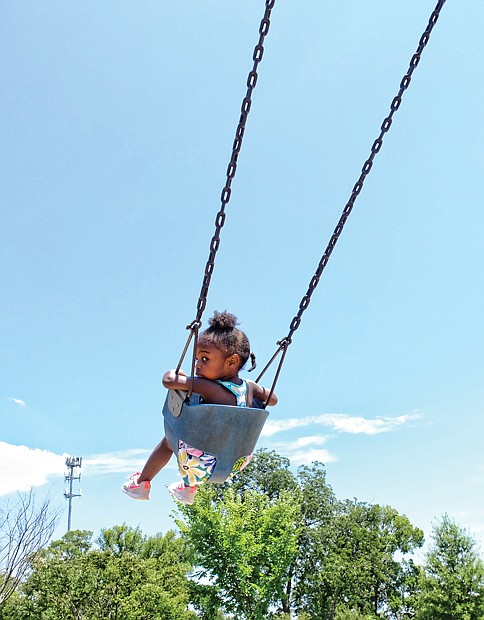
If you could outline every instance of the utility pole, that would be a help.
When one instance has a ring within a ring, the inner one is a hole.
[[[68,522],[67,531],[69,532],[71,528],[72,502],[72,497],[81,497],[81,492],[77,493],[73,493],[73,480],[80,480],[81,476],[79,471],[79,475],[75,475],[74,470],[78,468],[80,469],[82,464],[82,457],[70,456],[72,457],[66,457],[65,463],[69,471],[65,475],[65,480],[69,482],[69,486],[66,489],[64,495],[69,501],[68,510]]]

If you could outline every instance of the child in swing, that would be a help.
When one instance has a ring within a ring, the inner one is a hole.
[[[250,357],[252,364],[250,370],[255,369],[255,355],[251,353],[249,341],[245,333],[237,328],[237,317],[227,312],[214,312],[214,316],[209,320],[209,326],[198,338],[196,354],[196,375],[193,379],[193,392],[200,395],[205,403],[251,407],[254,399],[265,402],[271,391],[239,377],[239,372]],[[192,505],[198,486],[209,479],[216,466],[216,459],[212,455],[204,453],[180,440],[177,455],[178,467],[182,480],[171,484],[168,488],[170,492],[178,501]],[[152,452],[142,470],[132,475],[123,486],[123,491],[133,499],[148,500],[150,492],[152,480],[171,458],[173,452],[165,436]],[[192,378],[181,371],[170,370],[165,373],[162,382],[166,389],[189,391]],[[240,459],[235,463],[231,476],[240,471],[250,462],[252,455]],[[267,405],[277,405],[277,397],[273,392]]]

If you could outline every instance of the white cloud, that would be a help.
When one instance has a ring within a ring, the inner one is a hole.
[[[348,414],[334,414],[323,414],[316,416],[308,416],[300,418],[292,418],[285,420],[268,420],[262,432],[262,436],[270,437],[274,434],[298,428],[314,425],[328,426],[339,432],[344,432],[352,434],[362,434],[373,435],[389,431],[410,421],[421,417],[417,415],[403,415],[395,417],[378,417],[370,419],[358,416],[352,416]]]
[[[45,450],[19,445],[15,445],[0,441],[0,470],[2,474],[0,478],[0,496],[15,492],[21,492],[26,491],[33,487],[39,487],[48,483],[51,477],[63,477],[66,471],[65,461],[67,454],[61,455]],[[82,459],[82,475],[104,475],[116,473],[132,473],[140,469],[149,454],[149,450],[143,449],[132,449],[125,451],[91,455]]]
[[[280,432],[284,432],[295,428],[308,426],[313,422],[309,421],[313,418],[306,417],[304,418],[292,418],[285,420],[274,420],[270,419],[266,421],[261,433],[261,437],[269,437]]]
[[[327,450],[320,447],[326,443],[327,439],[325,436],[316,435],[312,435],[298,438],[292,441],[287,441],[271,442],[270,447],[289,459],[294,464],[299,465],[306,464],[308,465],[315,461],[326,463],[337,461],[337,458]]]
[[[309,465],[315,462],[320,462],[326,464],[331,462],[335,462],[337,458],[327,450],[312,448],[313,449],[301,450],[292,452],[288,458],[290,459],[291,463],[298,465]]]
[[[277,434],[300,428],[325,426],[339,433],[343,433],[373,435],[390,431],[395,428],[421,416],[415,415],[403,415],[395,417],[378,417],[369,419],[364,417],[333,413],[282,420],[269,419],[262,430],[261,437],[270,438]],[[338,458],[326,449],[320,447],[326,443],[328,436],[316,434],[295,438],[289,441],[274,441],[269,439],[269,447],[290,459],[295,465],[310,464],[315,461],[326,463],[335,462]]]
[[[83,469],[90,475],[103,475],[117,473],[127,473],[131,474],[136,471],[139,471],[149,455],[149,451],[145,449],[130,449],[128,450],[115,452],[90,455],[84,458],[82,464]]]
[[[65,457],[46,450],[9,444],[0,441],[0,470],[2,474],[0,478],[0,495],[5,495],[17,491],[26,491],[33,487],[38,487],[46,484],[50,476],[63,474]]]
[[[46,484],[51,476],[62,476],[65,472],[65,455],[59,455],[47,450],[9,444],[0,441],[0,495],[26,490]],[[370,419],[346,414],[323,414],[315,416],[309,416],[284,420],[268,420],[262,432],[261,437],[269,437],[285,431],[312,426],[326,426],[338,432],[372,435],[389,431],[419,417],[418,415],[403,415],[395,417],[379,417]],[[89,455],[82,459],[82,473],[90,475],[106,475],[118,473],[130,474],[140,469],[149,454],[149,450],[137,448],[124,451]],[[272,442],[270,446],[289,458],[294,464],[309,464],[314,461],[327,463],[336,461],[336,457],[321,446],[325,444],[327,439],[324,435],[314,434],[287,441]],[[174,459],[168,467],[175,467]]]
[[[301,437],[292,442],[294,449],[299,449],[307,447],[313,445],[323,445],[327,440],[326,436],[313,435],[311,436],[307,436]]]
[[[325,436],[319,435],[312,435],[310,436],[306,436],[300,437],[289,442],[285,441],[275,442],[271,442],[271,446],[275,449],[281,448],[287,448],[287,446],[292,446],[294,450],[297,450],[309,447],[309,446],[314,445],[320,446],[326,443],[327,439]]]
[[[26,404],[23,400],[14,398],[13,397],[9,399],[10,401],[19,406],[24,407],[26,406]]]

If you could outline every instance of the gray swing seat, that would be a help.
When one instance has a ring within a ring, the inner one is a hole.
[[[181,440],[193,447],[214,456],[218,462],[208,482],[221,484],[228,478],[237,460],[252,453],[268,415],[266,409],[254,407],[241,407],[215,404],[199,404],[200,396],[193,393],[188,404],[186,400],[187,392],[169,390],[162,411],[164,417],[165,435],[172,450],[178,454],[178,441]]]

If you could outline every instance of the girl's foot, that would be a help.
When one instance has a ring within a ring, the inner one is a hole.
[[[136,472],[130,476],[127,482],[124,483],[122,487],[123,492],[132,498],[138,500],[150,500],[149,493],[150,495],[151,483],[148,481],[144,481],[138,484],[138,479],[140,475],[140,472]]]
[[[186,485],[182,482],[174,482],[167,487],[169,491],[177,500],[181,502],[189,505],[193,504],[194,498],[197,491],[197,487],[195,486],[191,487]]]

